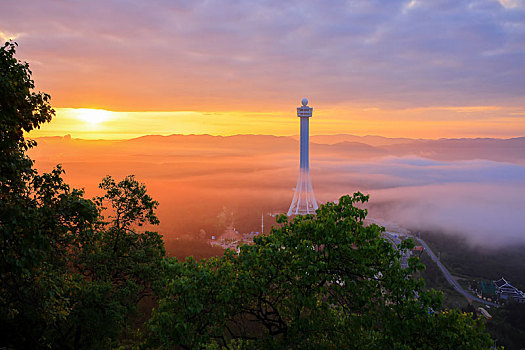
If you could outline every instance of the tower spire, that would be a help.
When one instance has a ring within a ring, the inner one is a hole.
[[[302,101],[302,106],[297,108],[297,115],[300,119],[300,166],[297,184],[292,202],[287,214],[288,216],[295,215],[315,214],[315,211],[318,207],[314,194],[310,176],[309,165],[309,119],[312,115],[313,108],[308,107],[308,100],[304,97]]]

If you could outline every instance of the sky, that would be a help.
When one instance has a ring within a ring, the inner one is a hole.
[[[156,0],[145,1],[1,0],[0,5],[0,40],[14,39],[19,43],[17,57],[29,63],[38,89],[50,94],[58,116],[51,123],[31,134],[35,136],[70,135],[74,137],[119,139],[151,134],[206,134],[218,135],[251,134],[292,135],[300,132],[294,109],[306,95],[315,111],[311,124],[311,134],[371,134],[395,137],[431,138],[452,137],[515,137],[525,135],[525,0],[494,0],[314,1],[194,0],[190,1]]]

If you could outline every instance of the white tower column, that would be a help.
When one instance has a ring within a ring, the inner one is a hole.
[[[315,214],[315,211],[318,207],[314,194],[309,171],[309,119],[312,115],[313,108],[307,106],[309,101],[304,97],[302,101],[302,106],[297,108],[297,115],[300,119],[300,169],[297,184],[292,202],[287,214],[288,216],[295,215]]]

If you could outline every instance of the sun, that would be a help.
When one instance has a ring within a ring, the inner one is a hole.
[[[108,120],[111,119],[112,112],[106,110],[100,109],[79,108],[74,111],[77,118],[86,122],[92,125],[96,125]]]

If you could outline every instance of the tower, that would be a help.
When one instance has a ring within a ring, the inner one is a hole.
[[[302,101],[302,106],[297,108],[297,115],[300,119],[300,164],[299,175],[293,199],[287,214],[288,216],[295,215],[315,214],[315,211],[318,207],[313,191],[310,175],[309,166],[309,119],[312,115],[313,108],[307,106],[309,101],[304,97]]]

